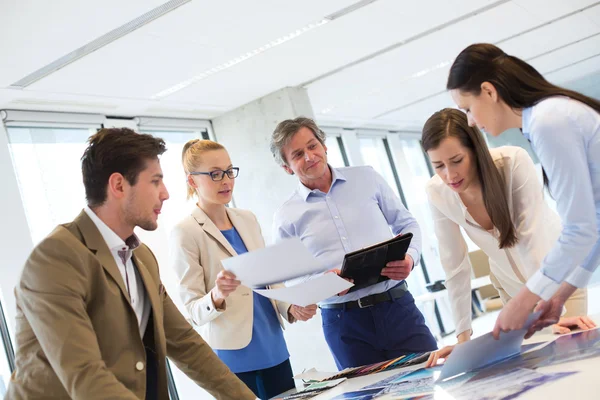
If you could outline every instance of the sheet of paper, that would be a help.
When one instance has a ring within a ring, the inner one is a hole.
[[[331,377],[338,374],[338,372],[333,372],[319,371],[314,368],[308,370],[294,376],[293,379],[300,379],[306,382],[311,381],[320,381]]]
[[[243,285],[251,288],[264,287],[268,285],[280,283],[291,279],[310,274],[324,271],[324,267],[317,261],[303,244],[298,237],[284,240],[277,244],[249,252],[233,257],[222,260],[223,268],[234,273]]]
[[[322,275],[292,286],[273,289],[254,289],[255,292],[269,298],[304,307],[319,302],[335,295],[353,286],[353,284],[340,277],[334,273],[327,273]]]
[[[501,332],[499,341],[494,339],[491,332],[469,341],[456,345],[452,352],[451,356],[445,362],[439,378],[441,380],[466,372],[489,365],[514,355],[520,353],[522,343],[526,332],[529,327],[538,317],[540,313],[535,313],[530,315],[523,328],[524,329],[507,332],[508,333]]]

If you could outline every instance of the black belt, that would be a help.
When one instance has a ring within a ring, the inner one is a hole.
[[[341,303],[321,304],[320,308],[326,309],[343,308],[347,309],[358,308],[367,308],[383,302],[390,302],[400,298],[408,292],[408,287],[406,282],[403,282],[385,292],[371,295],[363,297],[357,300]]]

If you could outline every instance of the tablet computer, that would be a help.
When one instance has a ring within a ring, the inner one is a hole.
[[[412,238],[412,233],[406,233],[393,238],[353,252],[347,253],[344,258],[340,274],[341,277],[354,279],[354,286],[348,291],[351,292],[390,279],[381,275],[381,272],[388,262],[404,259]]]

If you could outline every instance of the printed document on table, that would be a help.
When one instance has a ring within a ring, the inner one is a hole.
[[[288,280],[323,271],[326,269],[319,263],[302,243],[298,237],[284,240],[277,244],[249,252],[233,257],[222,260],[224,269],[233,273],[242,284],[250,288],[261,288],[270,285],[284,282]]]
[[[327,273],[292,286],[272,289],[252,289],[257,293],[269,298],[304,307],[309,305],[314,304],[333,296],[353,286],[353,284],[340,277],[334,273]]]
[[[489,365],[514,355],[520,353],[522,343],[526,332],[533,322],[538,319],[540,312],[531,314],[522,329],[508,332],[501,332],[499,340],[495,340],[491,332],[469,341],[456,345],[448,359],[445,362],[440,375],[438,379],[441,380],[466,372]]]

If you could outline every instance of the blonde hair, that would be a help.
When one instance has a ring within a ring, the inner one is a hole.
[[[192,139],[184,145],[182,153],[182,165],[186,176],[195,171],[197,167],[202,161],[202,154],[207,151],[218,150],[226,150],[224,146],[216,142],[209,140]],[[191,187],[188,180],[187,185],[187,198],[189,199],[197,194],[195,188]]]

